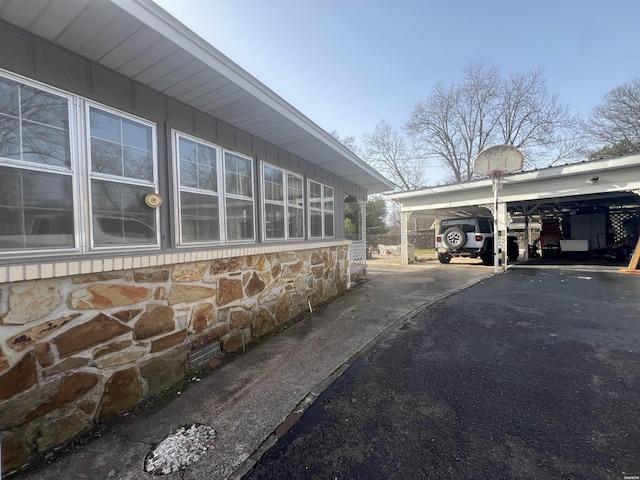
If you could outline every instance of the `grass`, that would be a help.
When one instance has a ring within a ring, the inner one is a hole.
[[[417,262],[433,260],[437,259],[437,254],[435,249],[415,249],[415,257]]]

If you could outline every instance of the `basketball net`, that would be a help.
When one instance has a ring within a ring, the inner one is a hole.
[[[493,171],[488,174],[492,180],[492,188],[494,192],[496,192],[502,188],[504,176],[505,176],[506,172],[500,171]]]

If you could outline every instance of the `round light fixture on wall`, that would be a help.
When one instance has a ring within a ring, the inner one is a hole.
[[[145,202],[149,207],[153,208],[157,208],[161,206],[163,202],[163,200],[161,196],[157,194],[154,193],[150,193],[145,196]]]

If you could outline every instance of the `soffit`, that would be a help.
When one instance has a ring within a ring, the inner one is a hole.
[[[277,146],[354,183],[367,189],[370,194],[393,190],[393,185],[380,174],[297,110],[150,0],[0,0],[0,17],[57,45],[124,75]]]

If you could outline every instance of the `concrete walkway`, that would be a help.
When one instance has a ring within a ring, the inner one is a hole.
[[[267,448],[275,439],[274,433],[288,416],[312,400],[347,367],[351,358],[371,344],[384,332],[395,327],[435,302],[493,275],[492,268],[479,265],[460,264],[442,265],[432,262],[424,265],[402,266],[370,263],[364,282],[337,300],[231,362],[224,364],[205,378],[192,382],[189,387],[159,410],[133,417],[60,459],[34,471],[19,473],[11,478],[42,479],[149,479],[149,474],[144,471],[145,456],[158,442],[181,426],[199,423],[213,426],[218,433],[212,448],[196,463],[179,472],[161,477],[180,480],[239,478],[252,464],[254,452]]]

